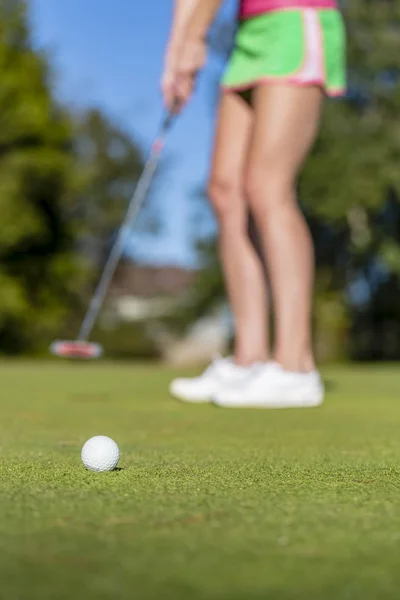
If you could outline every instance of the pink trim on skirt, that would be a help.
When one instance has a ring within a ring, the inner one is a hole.
[[[284,10],[300,8],[327,9],[337,9],[337,4],[336,0],[242,0],[240,7],[240,18],[243,19],[249,18],[253,16],[278,10]]]

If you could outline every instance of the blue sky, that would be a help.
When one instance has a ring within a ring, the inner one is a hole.
[[[172,10],[172,0],[120,0],[114,3],[109,0],[31,0],[31,18],[35,43],[48,51],[56,72],[55,87],[60,98],[77,108],[88,106],[99,106],[135,135],[147,151],[162,115],[162,104],[159,89],[159,81]],[[157,241],[141,236],[134,237],[132,244],[139,259],[151,262],[182,264],[191,264],[193,260],[190,239],[191,193],[207,176],[213,124],[212,81],[217,76],[219,67],[212,61],[201,79],[196,95],[191,104],[176,124],[168,143],[167,152],[172,166],[158,188],[157,202],[165,224],[165,232]]]

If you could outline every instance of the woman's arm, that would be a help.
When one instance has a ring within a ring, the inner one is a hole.
[[[177,65],[175,68],[176,96],[179,108],[183,107],[186,104],[193,92],[198,72],[205,66],[207,50],[206,45],[206,36],[214,18],[223,0],[199,0],[194,7],[192,12],[184,29],[184,38],[179,49],[179,55]]]
[[[173,18],[168,42],[164,58],[164,66],[161,81],[161,89],[165,105],[168,109],[172,109],[176,104],[176,95],[177,66],[179,58],[179,52],[185,38],[185,33],[188,22],[199,0],[174,0]]]
[[[168,108],[174,107],[178,110],[184,106],[192,93],[197,73],[204,65],[206,58],[206,46],[205,39],[209,28],[223,0],[175,0],[173,20],[169,42],[165,58],[165,65],[162,80],[162,89],[165,103]]]
[[[199,0],[175,0],[174,3],[173,16],[171,28],[165,58],[166,65],[174,63],[178,55],[179,49],[185,38],[186,28]]]
[[[185,39],[188,41],[204,41],[207,35],[207,33],[215,17],[218,10],[222,4],[222,0],[200,0],[196,5],[192,11],[187,24],[185,35]]]

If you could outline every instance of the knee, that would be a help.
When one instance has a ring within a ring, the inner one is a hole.
[[[234,220],[235,221],[240,220],[243,211],[241,199],[241,192],[239,183],[229,179],[216,176],[212,176],[208,186],[208,195],[218,221],[223,223]]]
[[[245,181],[245,193],[250,208],[255,217],[263,217],[271,211],[279,208],[283,208],[291,204],[295,196],[294,190],[295,186],[293,179],[288,173],[272,164],[254,165],[249,167]]]

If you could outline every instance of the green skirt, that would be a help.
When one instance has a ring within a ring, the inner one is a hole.
[[[222,87],[227,90],[246,90],[259,84],[280,82],[295,85],[304,86],[319,85],[329,97],[343,95],[346,90],[346,38],[343,20],[339,11],[332,9],[321,9],[303,8],[271,12],[246,19],[240,22],[235,41],[235,45],[222,81]]]

